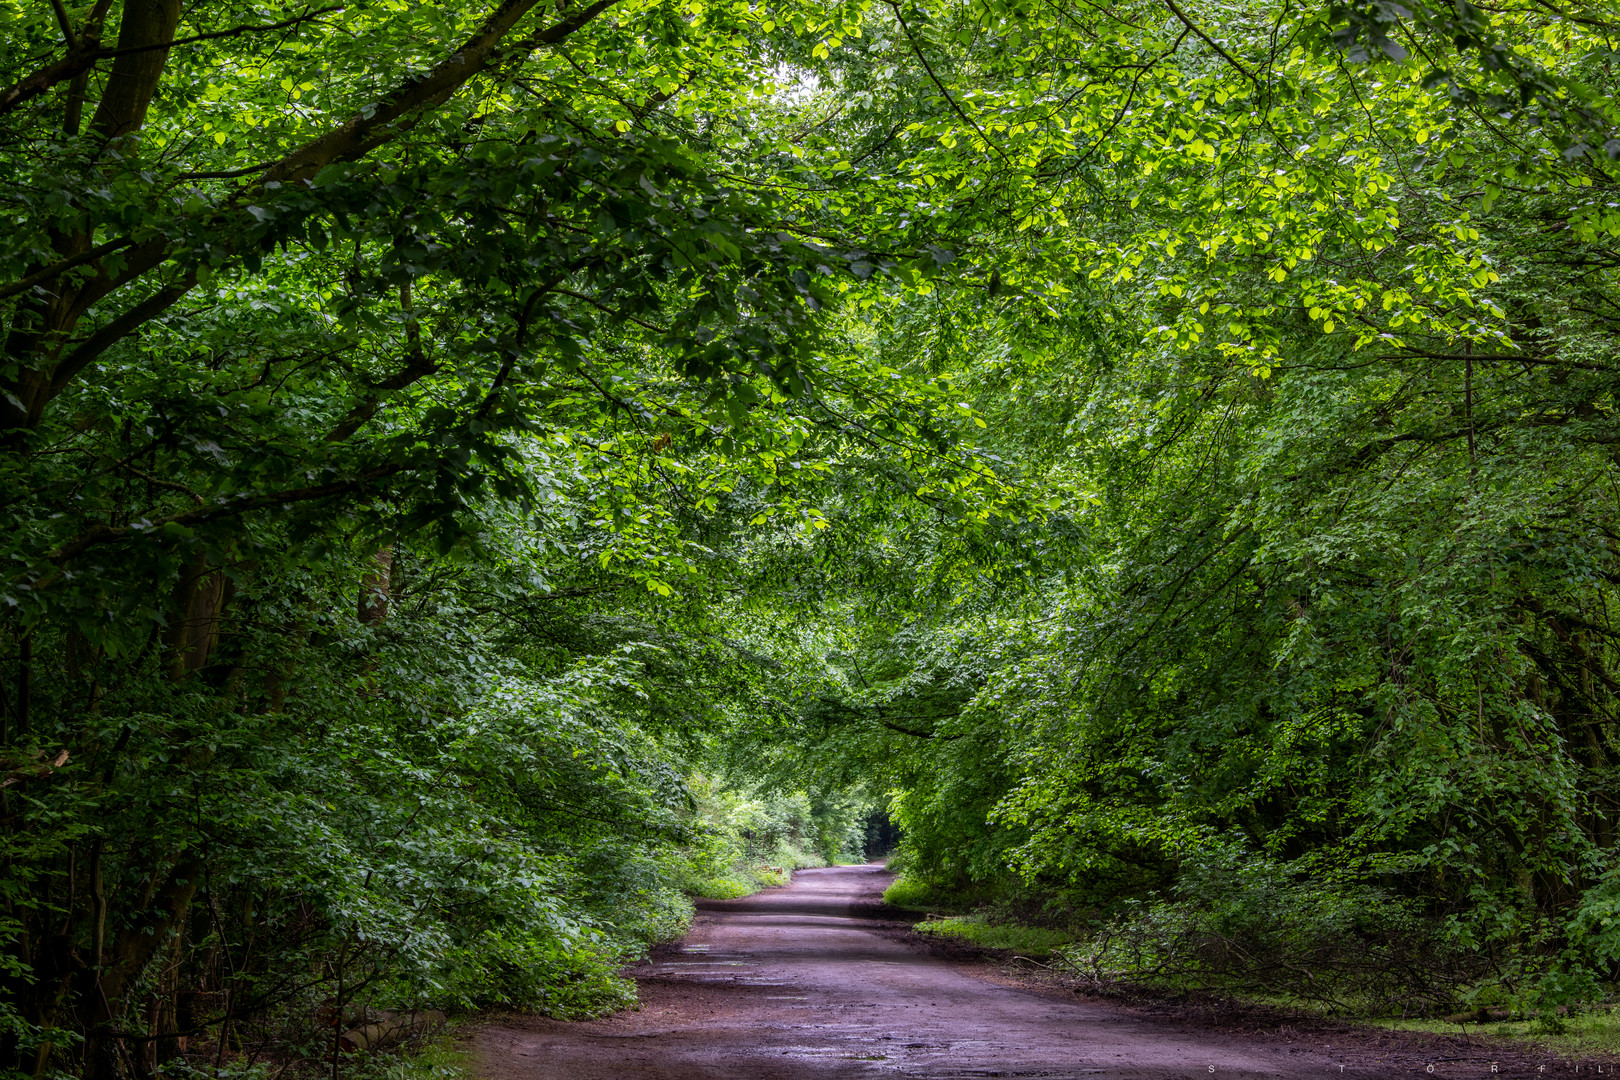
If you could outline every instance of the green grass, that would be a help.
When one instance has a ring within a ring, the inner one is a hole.
[[[942,889],[910,874],[903,873],[884,891],[883,901],[892,906],[909,910],[945,913],[955,913],[968,910],[972,905],[966,898]]]
[[[1073,938],[1065,932],[1045,928],[1012,923],[991,923],[976,915],[967,915],[926,921],[915,925],[916,931],[941,936],[957,937],[987,948],[1005,950],[1034,958],[1049,956],[1053,949],[1069,943]]]
[[[1487,1045],[1494,1040],[1533,1045],[1571,1060],[1598,1058],[1607,1061],[1620,1057],[1620,1006],[1614,1010],[1579,1013],[1558,1019],[1556,1032],[1540,1021],[1530,1019],[1461,1026],[1440,1020],[1382,1020],[1334,1010],[1333,1015],[1353,1023],[1392,1030],[1452,1035],[1464,1034]],[[987,919],[984,914],[961,914],[974,905],[971,900],[903,873],[884,893],[883,900],[894,907],[937,913],[913,928],[921,933],[958,938],[989,949],[1001,950],[1035,959],[1048,959],[1055,950],[1074,942],[1072,934],[1043,927]],[[1232,999],[1324,1015],[1328,1013],[1320,1003],[1280,996],[1237,994]]]
[[[458,1047],[451,1034],[443,1034],[425,1040],[419,1052],[404,1058],[402,1072],[406,1080],[464,1080],[473,1076],[473,1057],[471,1053]]]
[[[791,883],[793,869],[802,868],[810,860],[800,860],[798,866],[771,866],[759,864],[733,868],[725,874],[712,876],[691,876],[681,882],[681,887],[692,896],[705,899],[729,900],[748,896],[767,888],[785,886]]]
[[[739,877],[718,877],[689,880],[685,886],[695,898],[726,900],[746,896],[758,891],[759,886],[749,880],[745,880]]]
[[[1452,1035],[1464,1033],[1471,1039],[1486,1041],[1497,1039],[1531,1043],[1568,1058],[1620,1056],[1620,1011],[1575,1014],[1560,1019],[1561,1032],[1549,1032],[1541,1022],[1534,1020],[1519,1020],[1461,1026],[1439,1020],[1379,1021],[1378,1026],[1387,1026],[1390,1030],[1423,1032]]]
[[[456,1044],[454,1023],[450,1028],[373,1053],[362,1053],[348,1060],[345,1076],[353,1080],[477,1080],[474,1055]]]
[[[1051,955],[1053,949],[1071,943],[1072,934],[970,911],[983,903],[982,899],[939,887],[921,878],[902,872],[883,894],[884,901],[891,906],[917,912],[930,912],[931,918],[914,926],[918,932],[962,939],[986,948],[1004,950],[1033,958],[1043,958]]]

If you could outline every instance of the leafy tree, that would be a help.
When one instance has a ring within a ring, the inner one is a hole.
[[[1428,1001],[1498,991],[1540,1005],[1592,995],[1614,971],[1614,509],[1615,194],[1610,21],[1554,6],[958,3],[512,2],[457,12],[392,3],[274,9],[108,0],[6,8],[0,132],[8,238],[0,263],[0,492],[3,622],[3,1068],[144,1076],[205,1044],[216,1068],[269,1053],[328,1061],[345,1008],[509,1003],[573,1016],[624,1001],[614,964],[683,923],[681,892],[812,838],[823,859],[848,853],[865,800],[889,800],[909,874],[1060,918],[1120,918],[1144,970],[1205,932],[1243,938],[1286,972],[1317,962],[1354,981],[1357,957],[1448,956],[1442,984],[1356,983],[1348,993]],[[1278,992],[1287,977],[1183,963],[1179,977]],[[1257,906],[1301,911],[1298,934],[1266,936]]]
[[[1,264],[0,464],[7,664],[4,699],[4,1067],[27,1073],[153,1074],[191,1040],[206,1038],[216,1067],[269,1053],[325,1056],[350,1005],[513,1003],[570,1015],[624,1000],[612,971],[623,955],[681,925],[680,864],[712,839],[687,802],[686,772],[710,753],[715,730],[753,706],[770,668],[733,648],[714,618],[729,583],[727,539],[754,519],[824,524],[800,490],[844,441],[866,431],[916,456],[916,476],[994,491],[990,470],[943,449],[966,417],[943,383],[896,381],[821,343],[830,311],[891,289],[924,288],[953,257],[920,234],[835,226],[843,216],[759,169],[760,147],[787,162],[799,116],[774,73],[791,62],[811,76],[860,14],[852,5],[508,4],[456,12],[411,6],[182,9],[167,0],[7,8],[0,113],[9,240]],[[836,178],[836,147],[803,166]]]
[[[803,710],[790,741],[828,747],[893,779],[910,871],[941,886],[1064,904],[1079,918],[1160,891],[1196,925],[1259,926],[1231,914],[1244,896],[1339,897],[1404,925],[1406,957],[1447,957],[1432,986],[1407,988],[1435,1008],[1464,993],[1503,993],[1537,1006],[1595,993],[1615,961],[1602,929],[1612,890],[1610,621],[1613,323],[1614,171],[1588,136],[1612,122],[1604,19],[1552,9],[1254,9],[1141,5],[1075,8],[892,7],[894,32],[934,80],[934,108],[912,121],[916,159],[943,190],[1004,195],[1000,215],[972,218],[978,289],[910,298],[861,331],[900,370],[951,374],[987,425],[982,443],[1031,510],[1030,527],[927,528],[862,520],[879,573],[830,567],[824,592],[853,591],[825,633],[832,670],[880,671],[882,684],[837,675],[839,704]],[[1284,985],[1317,946],[1360,925],[1367,957],[1394,923],[1327,912],[1320,942],[1249,942],[1281,967],[1243,985]],[[918,691],[945,679],[964,689],[919,732],[896,733],[878,707],[938,700]],[[1367,18],[1429,52],[1369,62]],[[1462,86],[1476,59],[1502,95]]]

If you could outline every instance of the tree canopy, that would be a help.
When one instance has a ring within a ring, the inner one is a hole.
[[[351,1003],[596,1012],[624,1001],[619,961],[682,927],[689,893],[785,850],[855,857],[865,815],[884,808],[902,829],[901,863],[918,883],[1102,928],[1094,965],[1400,1009],[1500,998],[1538,1007],[1596,999],[1620,973],[1615,588],[1620,115],[1612,104],[1620,19],[1602,5],[1001,0],[520,0],[456,10],[395,2],[181,6],[177,0],[0,3],[0,335],[0,821],[0,1070],[149,1076],[205,1048],[214,1069],[329,1055]],[[1285,941],[1264,928],[1280,904],[1293,913]]]

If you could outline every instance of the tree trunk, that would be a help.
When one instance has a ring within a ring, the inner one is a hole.
[[[163,72],[180,16],[180,0],[125,0],[117,47],[120,53],[115,59],[102,97],[91,124],[91,130],[108,139],[130,134],[140,129]]]
[[[144,1045],[147,1049],[142,1058],[143,1067],[149,1066],[152,1073],[178,1057],[183,1043],[178,1023],[178,1008],[177,1004],[179,968],[183,960],[187,934],[188,920],[182,917],[177,923],[152,998],[147,1027],[148,1040]]]
[[[55,285],[50,297],[26,304],[13,321],[5,351],[10,361],[18,366],[15,376],[0,380],[0,443],[16,449],[25,444],[26,433],[38,425],[47,404],[60,390],[55,360],[87,306],[112,283],[103,277],[99,291],[86,297],[83,290]],[[89,129],[106,140],[131,135],[142,126],[161,79],[180,18],[180,0],[124,0],[116,57]],[[56,255],[68,259],[89,251],[93,239],[87,232],[64,231],[55,236]],[[79,109],[70,86],[67,123],[76,129]]]
[[[185,567],[174,589],[172,608],[177,614],[164,632],[165,666],[171,680],[178,681],[203,668],[218,638],[218,623],[226,593],[226,579],[218,568],[208,566],[206,558],[200,555]]]
[[[19,744],[25,741],[30,733],[31,722],[33,670],[33,635],[30,630],[21,639],[19,645],[19,665],[17,689],[16,724],[16,739]]]
[[[384,546],[372,558],[370,567],[362,579],[358,603],[358,620],[365,625],[371,625],[383,622],[387,618],[390,598],[390,584],[394,552],[392,546]]]
[[[200,882],[201,861],[189,852],[179,859],[162,885],[155,891],[147,910],[130,919],[100,963],[86,970],[83,1000],[88,1017],[83,1054],[83,1080],[114,1080],[117,1076],[117,1041],[108,1031],[127,1008],[126,993],[157,951],[184,922]]]

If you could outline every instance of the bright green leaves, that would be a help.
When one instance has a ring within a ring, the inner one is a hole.
[[[1413,32],[1421,43],[1421,63],[1413,63],[1425,91],[1443,88],[1453,108],[1482,110],[1512,121],[1529,120],[1566,161],[1620,157],[1620,118],[1605,95],[1583,84],[1571,71],[1570,59],[1604,54],[1610,46],[1598,35],[1599,23],[1554,12],[1485,10],[1467,2],[1436,4],[1421,0],[1406,3],[1378,0],[1367,4],[1332,4],[1311,31],[1323,36],[1351,63],[1406,62],[1409,52],[1388,35]]]
[[[1548,150],[1537,127],[1454,109],[1409,65],[1345,69],[1333,54],[1270,47],[1271,11],[1188,10],[1229,56],[1175,22],[1122,23],[1149,7],[1086,12],[1088,38],[1075,43],[1050,12],[934,5],[884,29],[952,78],[910,82],[915,114],[876,124],[891,158],[824,147],[817,183],[868,167],[911,201],[905,222],[950,216],[967,235],[955,286],[875,300],[844,334],[869,375],[953,376],[936,423],[960,422],[1011,498],[981,528],[941,535],[915,520],[852,548],[767,533],[760,562],[793,568],[784,598],[836,594],[844,606],[799,636],[826,654],[830,703],[803,706],[796,737],[892,777],[918,866],[1003,887],[1011,865],[1044,900],[1062,888],[1078,907],[1170,887],[1189,864],[1287,876],[1392,874],[1397,892],[1468,913],[1470,931],[1501,944],[1529,918],[1558,933],[1575,891],[1524,884],[1526,873],[1565,883],[1613,860],[1613,839],[1581,821],[1605,774],[1558,740],[1581,728],[1544,675],[1576,663],[1524,599],[1606,627],[1613,578],[1611,485],[1614,265],[1613,181]],[[951,648],[982,626],[1003,652],[970,680],[971,699],[928,714],[889,689],[924,685],[927,674],[969,667]],[[860,708],[904,700],[911,715],[943,716],[938,732],[894,733]],[[897,514],[865,491],[822,506],[873,522]],[[1537,36],[1524,44],[1552,67],[1581,63]],[[1613,696],[1593,683],[1587,716],[1615,717]],[[898,482],[867,457],[862,488]],[[955,477],[914,491],[949,498]],[[1533,966],[1537,939],[1510,941]],[[835,208],[872,205],[840,191]]]
[[[921,178],[960,189],[999,186],[1014,193],[998,214],[1054,262],[1115,288],[1156,290],[1164,316],[1148,339],[1155,346],[1187,351],[1208,348],[1258,373],[1275,365],[1281,342],[1270,328],[1277,310],[1307,295],[1332,296],[1335,318],[1316,317],[1324,334],[1342,333],[1352,321],[1357,348],[1400,342],[1414,331],[1482,341],[1502,311],[1486,294],[1496,282],[1476,263],[1478,238],[1467,205],[1457,202],[1424,208],[1421,225],[1433,240],[1412,245],[1400,203],[1424,169],[1454,167],[1480,146],[1413,76],[1356,80],[1333,60],[1298,47],[1272,66],[1273,92],[1256,99],[1253,85],[1222,58],[1203,63],[1192,43],[1126,36],[1142,74],[1108,78],[1075,75],[1042,57],[1060,47],[1065,31],[1045,24],[1027,51],[1005,56],[989,51],[973,56],[982,76],[954,88],[932,119],[908,127],[934,147]],[[993,16],[982,16],[974,36],[937,31],[933,23],[913,36],[943,67],[967,63],[963,44],[1006,32]],[[1029,94],[1030,63],[1051,88],[1044,102]],[[1348,281],[1341,263],[1378,268]],[[1241,59],[1247,44],[1235,36],[1225,43]],[[1210,323],[1206,304],[1231,317]],[[962,16],[940,9],[940,27]],[[1119,200],[1130,213],[1111,213],[1107,201]],[[1522,165],[1507,161],[1501,171],[1515,175]],[[1386,297],[1413,298],[1386,308]],[[1606,218],[1584,211],[1583,223]]]

